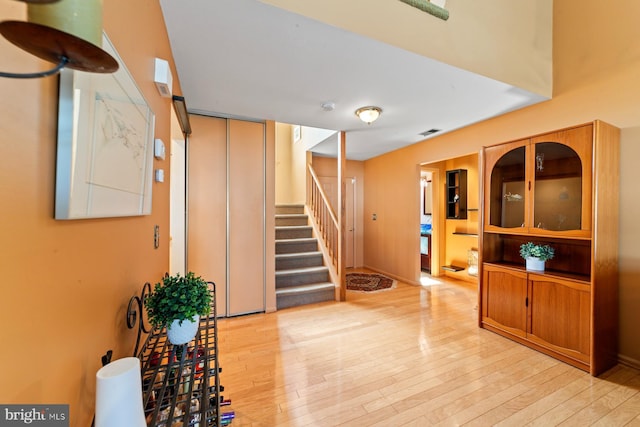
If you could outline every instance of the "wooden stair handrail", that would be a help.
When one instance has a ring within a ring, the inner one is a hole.
[[[337,218],[311,164],[309,164],[308,169],[310,178],[308,181],[309,188],[307,192],[307,204],[316,222],[320,235],[332,261],[333,266],[337,268],[338,264],[338,238],[340,231]]]
[[[318,190],[324,204],[327,208],[333,223],[338,229],[338,222],[335,213],[334,213],[327,196],[323,189],[315,172],[311,164],[309,164],[309,171],[313,179],[312,181],[315,186]]]

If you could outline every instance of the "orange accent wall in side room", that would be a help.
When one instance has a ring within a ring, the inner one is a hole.
[[[479,226],[479,194],[478,171],[478,155],[474,154],[446,161],[446,170],[467,169],[467,219],[445,219],[445,252],[444,265],[454,265],[466,268],[458,272],[444,271],[445,275],[461,280],[478,283],[477,276],[469,276],[468,271],[468,251],[472,249],[478,249],[478,236],[473,234],[478,232]],[[442,182],[446,183],[446,177],[442,175]]]

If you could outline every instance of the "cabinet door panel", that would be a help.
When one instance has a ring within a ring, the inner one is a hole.
[[[532,168],[532,191],[534,196],[531,233],[588,237],[591,229],[592,213],[591,207],[592,189],[591,179],[593,136],[593,125],[588,125],[559,131],[539,136],[531,139],[531,152],[532,158],[529,164]]]
[[[530,312],[529,339],[542,344],[550,344],[551,347],[568,355],[588,362],[590,351],[590,286],[559,279],[551,279],[533,274],[529,276],[531,285],[530,290]]]
[[[526,305],[527,291],[527,275],[523,273],[501,269],[486,264],[483,269],[483,295],[482,308],[483,322],[502,329],[519,336],[526,336],[527,309]]]
[[[528,205],[526,171],[525,165],[526,161],[526,148],[529,140],[523,140],[497,146],[485,148],[483,155],[485,164],[484,189],[485,231],[498,231],[507,229],[511,232],[524,232],[528,223]]]
[[[551,142],[535,144],[535,157],[536,161],[534,186],[533,190],[534,196],[534,227],[555,231],[578,230],[582,229],[582,164],[579,156],[572,148],[562,144]]]

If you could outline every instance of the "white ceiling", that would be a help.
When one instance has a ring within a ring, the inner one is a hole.
[[[275,121],[325,129],[347,131],[347,159],[364,160],[424,140],[420,133],[432,129],[440,129],[437,135],[544,100],[542,96],[419,55],[253,0],[160,0],[184,97],[190,112],[216,116]],[[354,114],[356,108],[374,104],[384,109],[381,117],[371,125],[363,124]],[[335,155],[336,143],[324,143],[312,150],[327,155]],[[336,103],[334,111],[324,111],[321,105],[326,102]]]

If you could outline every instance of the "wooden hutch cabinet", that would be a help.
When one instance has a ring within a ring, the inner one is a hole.
[[[483,202],[481,226],[480,326],[515,340],[596,375],[612,367],[617,362],[618,270],[619,129],[600,121],[590,123],[512,142],[484,148],[482,154],[482,184]],[[556,252],[554,258],[547,261],[545,272],[527,271],[519,252],[520,245],[529,241],[552,246]]]

